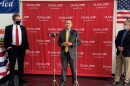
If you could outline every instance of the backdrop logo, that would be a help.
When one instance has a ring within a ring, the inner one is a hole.
[[[52,51],[48,51],[48,53],[50,56],[54,56],[55,53],[55,56],[59,56],[60,55],[60,51],[55,51],[57,52]]]
[[[24,62],[24,66],[30,65],[29,64],[29,62]]]
[[[78,31],[78,33],[83,33],[85,30],[85,28],[76,28],[74,29]]]
[[[29,27],[31,28],[27,28],[27,31],[36,33],[41,30],[41,28],[37,28]]]
[[[95,65],[93,64],[80,64],[80,68],[86,70],[93,70],[91,69],[95,67]]]
[[[105,7],[109,6],[110,3],[94,3],[93,6],[97,8],[107,8]]]
[[[81,16],[81,19],[84,21],[94,21],[96,18],[96,16]]]
[[[29,54],[39,54],[41,52],[39,51],[29,51]]]
[[[81,43],[82,44],[86,46],[90,46],[94,45],[95,41],[93,40],[82,40]]]
[[[36,65],[41,66],[50,66],[50,63],[36,63]]]
[[[59,20],[64,21],[67,19],[73,19],[73,16],[59,16]]]
[[[30,50],[28,54],[30,55],[28,56],[35,56],[39,57],[39,54],[42,53],[38,50]]]
[[[62,30],[62,28],[48,28],[48,31],[53,32],[58,32]]]
[[[49,21],[51,18],[51,16],[37,16],[37,19],[40,21]]]
[[[78,57],[80,57],[84,55],[84,52],[78,52]]]
[[[26,4],[27,7],[40,7],[42,5],[40,4]]]
[[[48,7],[51,9],[61,9],[59,8],[63,7],[63,4],[48,4]]]
[[[109,65],[103,65],[103,68],[106,68],[111,69],[113,67]]]
[[[23,16],[24,19],[29,19],[29,16]]]
[[[42,44],[48,45],[46,44],[50,43],[50,40],[43,40],[37,39],[36,42],[37,43],[41,45]]]
[[[40,8],[41,4],[26,4],[27,7],[29,7],[29,9],[39,9],[39,6]]]
[[[103,58],[108,55],[108,53],[102,52],[103,53],[93,52],[92,55],[93,56],[96,58]]]
[[[108,30],[108,28],[93,28],[93,32],[98,33],[106,33]]]
[[[83,9],[83,6],[84,8],[86,4],[82,3],[84,4],[70,4],[70,8],[71,7],[74,9]]]
[[[21,20],[26,21],[28,20],[30,16],[23,16],[23,19]]]
[[[103,45],[104,44],[107,46],[112,46],[112,41],[103,41]]]
[[[104,20],[105,19],[108,21],[113,21],[113,16],[104,16]]]

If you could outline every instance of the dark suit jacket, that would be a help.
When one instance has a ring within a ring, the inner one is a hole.
[[[123,56],[126,57],[130,57],[130,30],[129,30],[126,35],[123,42],[122,47],[124,47],[124,50],[122,52]],[[125,30],[120,30],[122,31],[119,31],[115,41],[115,43],[117,50],[117,55],[119,55],[120,51],[118,50],[118,46],[122,46],[121,45],[123,34]]]
[[[6,26],[5,30],[4,41],[4,45],[6,49],[9,47],[11,47],[12,43],[12,33],[13,25],[8,25],[10,26]],[[26,28],[25,27],[20,25],[21,30],[22,34],[22,46],[23,50],[29,49],[28,36],[27,38]]]
[[[72,44],[72,46],[69,46],[69,53],[71,58],[74,59],[76,58],[76,36],[75,35],[79,33],[75,30],[71,29],[70,31],[69,38],[69,42],[73,43]],[[60,55],[61,59],[64,58],[65,51],[65,47],[61,45],[63,44],[62,43],[66,41],[66,30],[67,29],[63,30],[59,33],[58,44],[61,48],[61,52]],[[82,44],[80,42],[80,38],[78,34],[77,37],[77,45],[78,45]]]

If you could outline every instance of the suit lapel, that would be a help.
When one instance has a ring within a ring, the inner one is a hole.
[[[129,30],[126,35],[124,39],[124,41],[128,41],[128,40],[130,36],[130,30]]]
[[[69,36],[69,42],[70,42],[72,38],[73,30],[71,28]]]
[[[11,25],[10,30],[12,34],[13,26],[14,25]]]
[[[63,32],[63,37],[62,35],[63,41],[66,41],[66,28]]]

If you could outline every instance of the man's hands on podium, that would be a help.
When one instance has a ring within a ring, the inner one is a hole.
[[[65,42],[61,44],[63,45],[61,46],[66,46],[64,47],[68,46],[72,46],[72,43],[70,42]]]

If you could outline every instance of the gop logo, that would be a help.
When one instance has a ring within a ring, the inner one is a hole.
[[[51,17],[51,16],[37,16],[37,19],[40,21],[47,21],[52,18]]]
[[[47,45],[49,44],[51,40],[47,40],[37,39],[36,42],[37,43],[41,45],[44,45],[42,44]]]
[[[40,54],[40,51],[35,51],[31,50],[33,51],[29,51],[29,54]]]
[[[60,19],[63,23],[66,19],[73,19],[73,16],[59,16],[59,21]]]
[[[84,3],[82,4],[70,4],[70,7],[83,7],[87,4]]]
[[[104,16],[104,20],[105,19],[108,21],[113,21],[113,16]]]
[[[23,19],[29,19],[29,16],[23,16]]]
[[[93,28],[93,31],[96,33],[105,33],[110,29],[103,27],[105,28]]]
[[[65,19],[63,20],[68,19],[73,19],[73,16],[59,16],[59,19]]]
[[[83,9],[84,8],[86,4],[84,3],[82,4],[70,4],[70,7],[74,9]]]
[[[40,4],[26,4],[26,6],[31,7],[40,7],[42,5]]]
[[[103,41],[103,45],[104,44],[107,46],[112,46],[112,41]]]
[[[57,7],[62,7],[64,5],[62,4],[48,4],[48,7],[54,8]]]
[[[111,69],[112,67],[113,66],[107,65],[103,65],[103,68]]]
[[[58,32],[62,30],[62,28],[48,28],[48,31],[54,32],[52,31]]]
[[[109,5],[111,3],[93,3],[93,6],[96,7],[105,7]]]
[[[51,64],[49,63],[36,63],[36,65],[41,66],[49,66]]]

